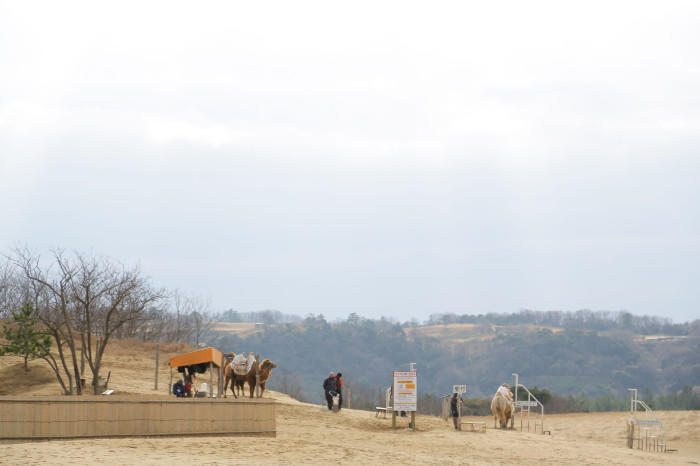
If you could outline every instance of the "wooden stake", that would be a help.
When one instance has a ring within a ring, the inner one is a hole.
[[[154,381],[155,379],[154,386],[154,390],[158,390],[158,381],[159,361],[159,344],[157,344],[156,347],[155,368],[155,374]]]

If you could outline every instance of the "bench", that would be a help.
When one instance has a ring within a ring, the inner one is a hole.
[[[385,407],[378,406],[374,409],[376,409],[375,417],[378,417],[380,413],[384,413],[384,418],[386,418],[387,414],[392,413],[393,409],[391,405],[391,386],[385,390]]]
[[[383,413],[385,419],[387,415],[387,414],[392,412],[393,411],[392,407],[380,407],[378,406],[374,409],[376,409],[375,417],[378,417],[380,413]]]
[[[466,425],[470,426],[470,427],[469,431],[474,432],[486,432],[485,422],[473,421],[461,421],[460,425]]]

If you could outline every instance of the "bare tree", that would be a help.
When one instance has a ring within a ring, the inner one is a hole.
[[[159,304],[166,300],[162,300],[158,305],[152,305],[144,312],[143,321],[136,320],[127,322],[116,332],[114,333],[114,337],[123,339],[130,338],[136,338],[145,341],[166,341],[167,330],[170,324],[170,316],[166,309]]]
[[[12,262],[7,258],[3,257],[4,260],[0,264],[0,319],[5,318],[11,318],[11,311],[17,311],[29,300],[27,291],[21,285],[21,281],[16,268]]]
[[[210,299],[199,296],[189,296],[175,289],[166,299],[161,301],[156,305],[151,305],[144,313],[143,321],[131,321],[124,324],[114,336],[120,338],[138,338],[144,341],[171,341],[186,342],[196,346],[202,343],[204,339],[210,336],[214,320],[210,311]]]
[[[79,381],[80,375],[75,356],[75,336],[70,317],[71,310],[70,283],[75,272],[71,267],[62,260],[62,252],[54,250],[54,257],[57,258],[58,272],[52,274],[49,268],[45,271],[40,264],[40,256],[33,254],[27,249],[18,249],[12,261],[19,269],[25,279],[22,288],[32,291],[32,300],[35,304],[35,310],[36,316],[55,340],[57,348],[59,359],[48,363],[56,375],[59,383],[66,394],[71,394],[74,390],[74,380],[76,393],[81,394],[81,389]],[[69,362],[73,362],[73,368],[69,368]]]
[[[59,382],[66,393],[82,394],[80,361],[85,357],[93,375],[93,392],[97,392],[98,379],[105,350],[110,339],[124,326],[130,323],[143,322],[147,317],[147,307],[164,297],[164,293],[151,287],[149,280],[142,276],[138,268],[127,269],[104,259],[87,258],[79,254],[70,259],[60,250],[53,251],[52,266],[44,267],[38,255],[33,254],[26,249],[17,249],[11,261],[19,268],[25,280],[22,288],[31,291],[37,317],[55,340],[60,363],[50,364]]]
[[[13,285],[13,274],[14,270],[8,261],[3,261],[0,265],[0,319],[9,317],[9,312],[15,309],[15,306],[11,303],[14,286]]]
[[[202,339],[209,336],[213,328],[213,324],[211,320],[210,306],[211,300],[200,297],[191,297],[192,305],[194,309],[192,313],[193,333],[193,343],[198,347],[202,343]]]
[[[174,290],[170,296],[170,302],[167,322],[166,339],[169,341],[180,341],[189,343],[198,346],[202,339],[211,331],[212,327],[211,319],[209,314],[210,304],[210,299],[206,299],[200,296],[188,295],[183,293],[178,290]]]
[[[166,339],[170,341],[190,341],[193,333],[193,325],[191,315],[194,310],[190,299],[178,290],[174,290],[170,295],[168,309],[170,316],[166,332]]]
[[[164,292],[151,289],[147,279],[142,276],[138,268],[128,269],[116,266],[105,260],[99,260],[76,255],[76,277],[71,281],[73,296],[75,300],[75,327],[79,329],[82,347],[93,376],[92,384],[95,394],[98,389],[98,381],[103,355],[109,341],[120,328],[129,323],[143,323],[146,317],[146,311],[148,307],[164,297]]]

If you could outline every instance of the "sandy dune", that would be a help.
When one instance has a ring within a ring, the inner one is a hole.
[[[454,432],[450,424],[431,416],[417,416],[417,432],[407,430],[407,420],[400,420],[401,429],[392,432],[390,419],[376,418],[372,412],[345,409],[336,415],[317,405],[301,403],[282,394],[271,392],[265,394],[278,400],[276,438],[210,437],[124,438],[46,441],[0,441],[0,464],[157,464],[327,464],[331,463],[360,464],[620,464],[700,464],[700,412],[660,412],[671,447],[679,451],[665,454],[635,451],[624,448],[625,413],[609,413],[550,415],[545,418],[546,429],[551,431],[551,436],[513,431],[494,430],[491,418],[473,418],[487,422],[487,433]],[[107,368],[112,370],[111,389],[137,397],[159,397],[167,393],[167,359],[184,347],[162,347],[159,391],[153,389],[154,354],[152,346],[118,343],[107,358]],[[39,386],[16,388],[26,394],[57,394],[57,385],[45,383]],[[0,371],[11,370],[18,359],[0,357]],[[37,369],[42,363],[32,364]]]

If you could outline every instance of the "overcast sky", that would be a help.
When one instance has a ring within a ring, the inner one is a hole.
[[[700,2],[343,2],[1,2],[0,7],[0,250],[22,244],[43,252],[55,246],[106,255],[127,264],[137,263],[158,285],[212,298],[213,309],[274,310],[296,314],[321,313],[333,319],[355,312],[368,317],[425,318],[432,313],[514,312],[522,308],[620,310],[671,317],[678,322],[700,317]]]

